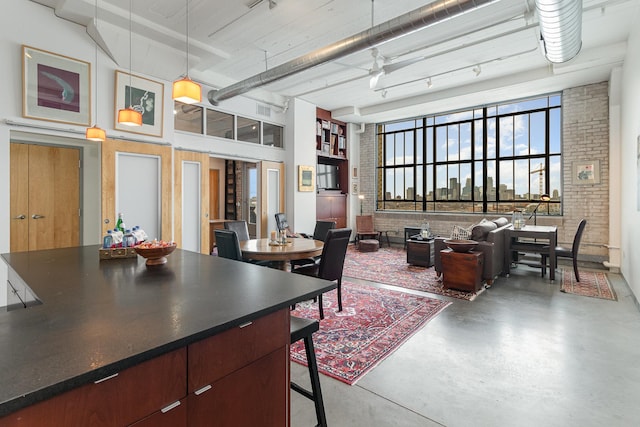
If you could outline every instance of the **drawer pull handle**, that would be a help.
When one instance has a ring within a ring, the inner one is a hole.
[[[244,323],[240,325],[239,324],[239,328],[241,328],[241,329],[249,326],[253,324],[252,323],[251,321]]]
[[[199,395],[207,391],[213,387],[209,384],[210,385],[205,386],[200,389],[195,391],[194,393],[195,395]]]
[[[161,409],[161,412],[164,413],[168,412],[173,409],[179,406],[182,403],[179,401],[177,401]]]
[[[118,373],[116,373],[114,374],[101,379],[94,381],[94,384],[98,384],[100,383],[116,377],[120,374]]]

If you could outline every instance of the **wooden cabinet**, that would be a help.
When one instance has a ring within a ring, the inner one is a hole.
[[[165,407],[172,402],[178,401],[186,396],[186,359],[186,347],[144,362],[100,381],[82,386],[18,411],[0,420],[2,427],[25,426],[115,426],[125,426],[143,419]]]
[[[472,292],[476,292],[481,289],[482,279],[482,274],[484,262],[482,252],[464,252],[466,253],[455,252],[450,249],[443,249],[441,254],[443,281],[443,286],[446,290],[450,288]]]
[[[188,425],[227,426],[231,425],[239,427],[260,425],[271,426],[287,426],[289,417],[289,310],[282,310],[252,322],[203,340],[189,346],[188,357]]]
[[[406,240],[407,260],[408,264],[416,265],[426,267],[432,267],[434,260],[434,256],[433,252],[434,244],[434,240]]]
[[[347,158],[347,148],[346,123],[333,119],[329,111],[318,108],[316,110],[316,148],[319,156],[335,157],[342,158]]]
[[[289,309],[283,309],[177,350],[141,363],[95,383],[84,385],[12,413],[0,420],[1,427],[36,426],[95,426],[175,427],[188,426],[289,426]]]
[[[316,219],[324,221],[336,221],[336,228],[345,228],[347,223],[346,216],[346,195],[339,192],[325,191],[317,194],[316,207]]]

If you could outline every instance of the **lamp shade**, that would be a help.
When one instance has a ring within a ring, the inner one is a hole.
[[[106,139],[106,131],[100,128],[96,125],[93,126],[86,129],[86,139],[92,141],[100,142],[104,142]]]
[[[184,78],[177,80],[173,83],[173,99],[180,102],[188,104],[199,103],[202,99],[202,92],[200,84],[197,83],[191,80],[189,77],[185,76]]]
[[[131,126],[142,126],[142,114],[130,107],[118,110],[118,117],[117,122],[124,125]]]

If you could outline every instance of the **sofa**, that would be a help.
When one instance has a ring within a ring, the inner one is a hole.
[[[505,270],[505,229],[509,228],[512,224],[506,218],[503,217],[492,220],[484,219],[477,224],[462,230],[466,231],[467,235],[458,235],[453,237],[470,239],[479,242],[474,251],[481,251],[483,254],[484,262],[482,275],[482,279],[486,282],[486,286],[490,287],[497,276],[502,275]],[[434,267],[438,277],[442,275],[442,263],[440,255],[440,251],[448,248],[444,241],[449,238],[441,237],[436,237],[434,243]]]

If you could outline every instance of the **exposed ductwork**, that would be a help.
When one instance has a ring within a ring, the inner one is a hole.
[[[582,25],[582,0],[535,0],[538,15],[541,37],[540,41],[546,58],[553,63],[560,63],[568,61],[578,54],[582,45],[581,33]]]
[[[357,34],[289,61],[266,71],[219,90],[211,90],[208,94],[209,101],[215,106],[220,101],[234,97],[247,92],[253,89],[287,77],[314,67],[378,45],[466,13],[477,8],[499,1],[497,0],[437,0],[435,2],[407,13]]]

